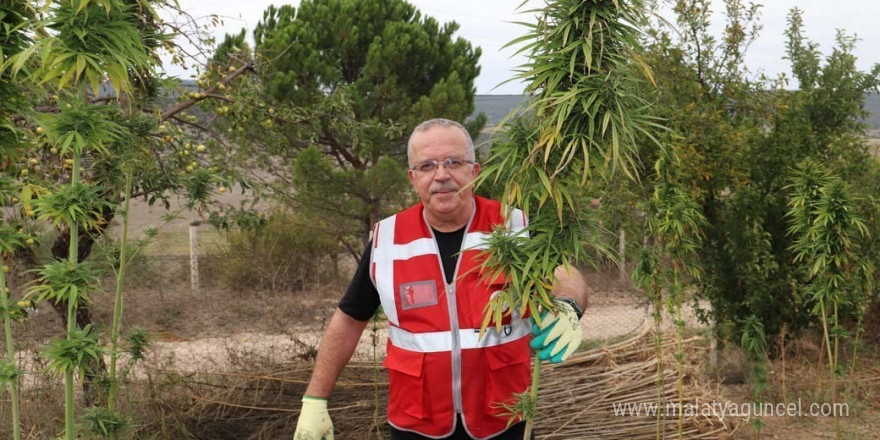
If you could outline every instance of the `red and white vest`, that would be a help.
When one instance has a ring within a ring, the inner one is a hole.
[[[486,248],[485,240],[495,226],[505,225],[515,231],[522,230],[527,222],[523,213],[515,208],[506,220],[500,202],[474,197],[475,208],[465,231],[453,283],[446,283],[436,241],[426,221],[421,203],[377,223],[373,233],[373,248],[371,254],[371,275],[390,325],[386,359],[383,364],[388,369],[390,384],[388,411],[389,423],[397,429],[416,432],[427,437],[449,436],[455,428],[456,414],[461,414],[467,432],[474,438],[486,439],[506,430],[508,420],[498,403],[512,401],[513,394],[525,392],[530,383],[529,338],[530,325],[527,319],[505,318],[503,330],[499,332],[493,326],[480,338],[479,333],[485,307],[492,293],[505,287],[503,283],[489,284],[482,280],[475,257]]]

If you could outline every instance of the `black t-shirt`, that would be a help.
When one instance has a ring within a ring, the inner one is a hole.
[[[380,305],[379,295],[370,277],[370,253],[372,241],[367,244],[354,276],[345,294],[340,301],[339,308],[348,315],[360,321],[366,321],[371,318]],[[455,231],[446,233],[433,230],[443,265],[443,270],[447,283],[452,283],[459,253],[464,235],[465,227]]]

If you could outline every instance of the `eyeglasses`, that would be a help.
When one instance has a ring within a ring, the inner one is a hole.
[[[433,159],[422,162],[410,168],[410,170],[416,171],[424,173],[428,173],[436,171],[441,163],[444,168],[450,171],[456,170],[467,164],[474,164],[476,161],[451,157],[450,157],[440,161]]]

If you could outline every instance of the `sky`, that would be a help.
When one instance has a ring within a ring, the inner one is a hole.
[[[860,40],[854,52],[858,58],[858,67],[865,72],[880,61],[880,2],[873,0],[765,0],[761,13],[762,32],[752,45],[744,60],[751,75],[756,77],[760,71],[772,77],[781,74],[791,77],[787,61],[783,59],[786,18],[790,9],[796,6],[803,11],[805,35],[818,45],[822,55],[829,55],[833,47],[837,30],[842,28],[849,35],[855,34]],[[482,48],[481,73],[476,82],[477,94],[521,94],[523,89],[522,84],[511,82],[499,85],[514,75],[514,70],[527,60],[522,56],[514,57],[515,48],[502,49],[505,43],[523,34],[525,28],[513,21],[530,21],[534,18],[515,10],[523,0],[408,0],[426,15],[430,15],[441,22],[456,21],[460,26],[457,35]],[[261,18],[264,10],[271,4],[298,4],[300,0],[179,0],[180,5],[195,19],[198,26],[214,35],[219,43],[225,33],[237,33],[244,27],[252,42],[252,31]],[[168,75],[188,78],[195,69],[185,70],[166,61],[165,68]],[[713,0],[717,28],[721,30],[723,4],[722,0]],[[211,14],[219,15],[223,25],[213,27],[209,26]],[[530,0],[530,5],[540,6],[544,1]],[[165,19],[176,19],[166,14]]]

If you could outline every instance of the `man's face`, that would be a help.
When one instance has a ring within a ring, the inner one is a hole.
[[[466,222],[469,217],[472,204],[472,189],[470,185],[479,172],[479,164],[465,164],[455,169],[449,169],[441,163],[434,171],[426,172],[412,169],[408,173],[409,179],[424,205],[428,219],[432,222],[456,222],[462,219]],[[418,165],[430,160],[441,162],[448,158],[461,159],[469,159],[468,143],[464,134],[457,127],[434,126],[413,136],[411,165]],[[438,224],[432,224],[436,227],[443,226]]]

